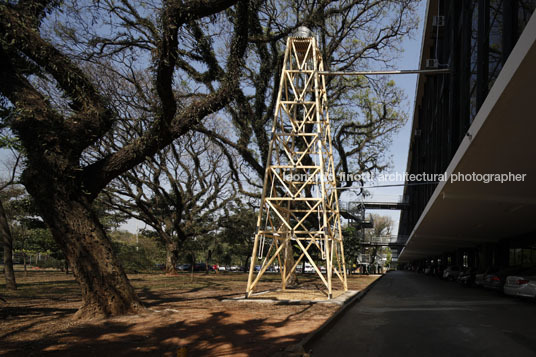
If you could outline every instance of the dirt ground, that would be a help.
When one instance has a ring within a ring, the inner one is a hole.
[[[130,279],[148,309],[147,314],[88,321],[73,320],[72,316],[81,304],[80,292],[72,276],[60,272],[46,271],[30,271],[25,278],[22,273],[17,273],[18,291],[6,292],[3,282],[0,286],[0,294],[7,302],[0,301],[0,355],[15,356],[66,355],[73,356],[132,356],[141,355],[176,356],[179,348],[186,347],[189,356],[271,356],[304,338],[307,334],[319,326],[340,307],[332,304],[286,305],[275,303],[232,301],[226,299],[244,295],[247,277],[244,273],[181,274],[177,276],[168,276],[161,274],[145,274],[129,275]],[[379,276],[349,275],[348,288],[352,290],[362,290]],[[278,275],[268,275],[257,291],[279,288]],[[321,282],[309,274],[298,278],[304,287],[309,288]]]

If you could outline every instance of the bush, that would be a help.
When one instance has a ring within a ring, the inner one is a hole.
[[[40,268],[44,268],[45,269],[47,268],[64,269],[65,263],[64,265],[64,261],[60,260],[54,258],[49,256],[48,258],[40,260],[35,264],[34,265]]]
[[[146,272],[152,270],[154,265],[147,257],[145,250],[140,246],[137,250],[135,246],[116,241],[112,243],[114,250],[124,269],[126,273],[133,273]]]

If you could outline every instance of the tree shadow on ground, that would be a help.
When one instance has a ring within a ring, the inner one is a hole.
[[[17,286],[18,288],[29,287],[52,286],[63,285],[76,286],[76,282],[72,279],[67,279],[69,280],[63,280],[41,281],[19,282],[17,282]]]
[[[67,306],[62,302],[55,305],[41,305],[41,299],[33,306],[22,306],[18,309],[4,311],[3,318],[17,319],[21,324],[10,331],[0,332],[0,353],[9,356],[40,356],[44,355],[79,356],[135,356],[139,355],[176,356],[178,347],[185,346],[189,356],[225,356],[239,353],[244,355],[271,356],[304,338],[311,328],[300,328],[301,324],[307,324],[309,317],[316,313],[311,304],[292,307],[274,307],[275,303],[263,313],[255,312],[266,308],[256,303],[219,302],[227,297],[240,295],[239,290],[223,281],[199,286],[177,288],[170,286],[163,288],[152,288],[150,284],[136,288],[145,305],[151,309],[147,314],[84,322],[73,321],[69,318],[75,313],[74,304]],[[47,298],[52,302],[56,299],[53,290]],[[62,291],[57,298],[65,298]],[[80,301],[79,294],[75,300]]]
[[[198,321],[177,321],[172,314],[162,315],[162,319],[152,319],[141,329],[140,325],[145,321],[131,321],[127,318],[117,321],[111,320],[96,324],[88,324],[66,330],[51,337],[47,337],[22,345],[14,343],[5,346],[8,351],[6,356],[38,356],[50,354],[73,356],[105,356],[109,355],[126,356],[150,355],[161,356],[176,356],[178,348],[183,346],[187,348],[188,356],[224,356],[237,353],[259,356],[272,356],[289,345],[298,341],[305,337],[306,333],[297,333],[279,336],[271,333],[274,329],[285,325],[288,319],[282,322],[268,322],[265,318],[244,320],[240,322],[226,320],[232,315],[222,311],[211,313],[209,317]],[[141,318],[132,316],[133,320]]]
[[[78,310],[73,308],[57,308],[35,307],[27,307],[5,306],[0,309],[0,319],[3,321],[16,318],[21,322],[21,326],[17,327],[17,328],[6,333],[0,333],[0,341],[10,336],[18,334],[31,329],[42,322],[41,318],[46,315],[48,321],[63,319],[74,314]]]
[[[35,307],[25,307],[9,306],[5,306],[0,309],[0,319],[5,319],[13,317],[17,317],[27,315],[52,315],[50,314],[66,316],[72,314],[74,314],[77,310],[73,308],[72,309],[66,308],[65,309],[59,308]]]
[[[178,296],[175,294],[171,294],[168,296],[164,296],[164,294],[155,292],[145,286],[137,291],[139,297],[142,298],[144,305],[149,308],[160,305],[178,302],[209,300],[214,299],[219,300],[223,300],[227,298],[235,297],[240,294],[235,291],[228,294],[224,294],[201,296],[194,296],[190,297],[186,296]],[[207,287],[199,287],[181,291],[181,294],[185,294],[194,293],[201,291]],[[231,289],[228,290],[232,291]]]

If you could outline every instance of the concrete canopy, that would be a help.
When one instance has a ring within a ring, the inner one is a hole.
[[[499,75],[447,169],[447,174],[525,174],[523,181],[493,182],[444,181],[439,183],[420,217],[399,257],[400,263],[436,255],[463,247],[471,247],[484,242],[495,242],[503,238],[536,232],[536,16],[533,15]]]

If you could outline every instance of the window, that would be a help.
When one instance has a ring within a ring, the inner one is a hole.
[[[532,250],[530,249],[523,249],[522,252],[522,266],[524,266],[528,267],[532,266],[533,260],[531,256]]]
[[[503,26],[503,0],[490,0],[489,7],[490,5],[489,22],[489,51],[488,74],[488,91],[492,87],[502,67],[502,54],[503,50],[502,46]]]
[[[511,266],[515,265],[515,249],[509,249],[509,265]]]
[[[475,1],[471,3],[472,8],[471,29],[471,42],[470,65],[470,121],[471,123],[477,113],[478,108],[477,107],[477,67],[478,59],[477,61],[478,35],[478,9],[477,2]]]
[[[536,0],[518,0],[518,17],[517,21],[518,25],[518,37],[522,33],[530,18],[536,8]]]
[[[515,251],[515,261],[516,265],[520,265],[522,260],[522,249],[520,248],[516,248]]]
[[[520,266],[529,267],[536,266],[536,248],[511,248],[509,251],[509,266]]]

